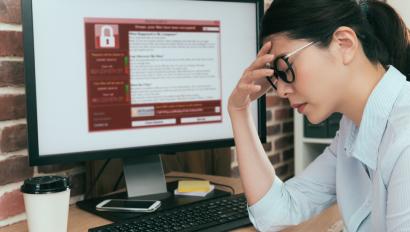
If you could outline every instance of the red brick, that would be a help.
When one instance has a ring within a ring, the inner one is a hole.
[[[24,149],[27,148],[27,128],[26,124],[18,124],[18,125],[7,127],[2,130],[1,135],[0,147],[2,152],[11,152]]]
[[[272,114],[271,110],[267,110],[266,113],[266,121],[268,121],[272,120]]]
[[[293,145],[293,135],[289,136],[286,136],[279,138],[275,141],[275,149],[278,150],[288,147],[292,145]]]
[[[28,157],[22,156],[15,156],[0,162],[0,186],[7,184],[21,181],[25,180],[25,179],[33,176],[33,168],[29,166]]]
[[[26,117],[26,102],[25,95],[0,95],[0,121],[17,119]]]
[[[3,23],[16,24],[20,24],[21,22],[21,17],[20,2],[22,1],[16,0],[0,0],[0,22]]]
[[[277,153],[275,154],[274,154],[268,157],[271,163],[274,164],[278,164],[280,161],[280,157],[278,153]]]
[[[15,191],[5,193],[4,195],[0,196],[0,220],[1,220],[23,213],[25,210],[23,196],[23,194],[19,191],[21,190],[13,190]]]
[[[272,143],[271,142],[267,142],[267,143],[262,144],[264,148],[265,152],[268,152],[272,150]]]
[[[282,99],[276,96],[267,96],[266,99],[266,105],[267,107],[271,107],[280,105],[281,100]]]
[[[284,109],[279,109],[275,111],[275,120],[280,120],[291,119],[293,116],[293,110],[288,108],[282,108]]]
[[[271,125],[273,126],[268,126],[267,129],[267,135],[269,136],[276,135],[280,133],[280,125]]]
[[[0,31],[0,56],[15,56],[22,57],[23,55],[22,34],[22,32],[16,31]]]
[[[85,173],[80,173],[69,177],[71,185],[70,197],[71,196],[75,196],[83,194],[85,191],[85,183],[86,177]]]
[[[0,63],[0,87],[7,86],[20,86],[24,85],[24,71],[23,62],[5,61],[1,62]]]
[[[290,106],[289,100],[286,98],[282,98],[281,101],[282,105],[285,106]]]
[[[282,156],[284,161],[286,161],[290,160],[294,158],[294,149],[292,149],[294,148],[283,151]]]

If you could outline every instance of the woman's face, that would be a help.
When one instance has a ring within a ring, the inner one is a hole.
[[[328,48],[319,48],[314,44],[289,57],[289,62],[292,66],[295,76],[295,81],[292,83],[287,83],[281,80],[277,81],[277,94],[283,98],[288,98],[290,105],[301,113],[307,116],[310,122],[315,124],[323,121],[331,114],[336,111],[338,104],[340,104],[344,90],[344,77],[346,74],[341,62],[332,50],[331,46]],[[268,38],[272,43],[272,49],[271,53],[276,57],[286,55],[306,45],[310,41],[300,40],[292,40],[282,35],[275,35]],[[287,75],[291,75],[289,71]],[[283,67],[278,68],[283,69]]]

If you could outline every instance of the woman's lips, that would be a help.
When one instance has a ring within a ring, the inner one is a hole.
[[[298,112],[302,114],[304,111],[305,107],[307,104],[308,103],[303,103],[301,104],[293,104],[292,107],[293,108],[297,109]]]

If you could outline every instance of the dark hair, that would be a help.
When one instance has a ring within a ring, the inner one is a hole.
[[[312,41],[318,42],[319,46],[326,47],[329,45],[334,31],[341,26],[347,26],[353,29],[362,44],[365,53],[367,57],[371,62],[376,63],[380,62],[383,66],[392,65],[398,69],[410,79],[410,52],[409,37],[410,31],[406,26],[402,19],[391,6],[384,2],[375,0],[361,1],[359,3],[354,0],[274,0],[265,14],[262,21],[261,38],[265,38],[270,35],[278,33],[283,33],[292,39],[306,39]]]

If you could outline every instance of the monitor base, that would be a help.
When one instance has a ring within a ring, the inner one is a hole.
[[[155,200],[160,200],[162,204],[159,210],[160,211],[180,206],[213,198],[216,198],[230,195],[230,193],[221,190],[215,189],[210,193],[204,197],[184,196],[175,196],[174,191],[177,187],[177,181],[167,183],[167,188],[168,192],[164,193],[149,195],[137,197],[128,198],[126,191],[103,197],[89,199],[77,202],[77,206],[81,209],[109,220],[114,222],[118,222],[138,217],[144,215],[144,213],[128,213],[118,212],[96,211],[96,205],[102,201],[108,199],[124,199]]]

